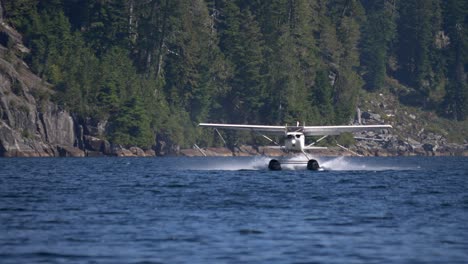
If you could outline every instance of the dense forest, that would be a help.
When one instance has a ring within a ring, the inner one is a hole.
[[[294,124],[298,120],[311,124],[346,124],[354,115],[359,96],[367,91],[390,90],[397,93],[394,83],[407,88],[401,99],[405,103],[438,113],[447,119],[464,120],[468,117],[467,57],[468,47],[467,21],[468,5],[467,0],[270,0],[56,0],[3,0],[4,19],[24,35],[24,41],[31,51],[24,59],[34,72],[54,87],[53,101],[82,118],[108,120],[107,137],[111,142],[127,145],[152,146],[158,136],[185,146],[198,142],[209,144],[213,137],[202,137],[203,133],[213,133],[196,128],[197,123],[202,121],[239,123]]]

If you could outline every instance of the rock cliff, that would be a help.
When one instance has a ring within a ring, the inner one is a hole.
[[[70,113],[59,108],[49,100],[53,92],[48,84],[31,72],[27,65],[17,56],[30,52],[22,43],[21,35],[2,21],[0,21],[0,156],[42,157],[47,156],[84,156],[84,152],[76,147],[75,123]]]
[[[23,44],[21,35],[7,24],[3,22],[0,16],[0,157],[54,157],[58,156],[67,157],[102,156],[155,156],[155,150],[145,150],[135,147],[128,149],[118,145],[113,145],[104,139],[107,121],[75,118],[70,113],[59,107],[50,100],[54,93],[49,84],[33,73],[21,58],[30,52]]]

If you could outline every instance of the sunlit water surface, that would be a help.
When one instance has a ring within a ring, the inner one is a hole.
[[[314,172],[304,170],[305,166],[285,166],[285,171],[266,171],[269,158],[162,158],[0,159],[0,263],[238,263],[242,262],[259,263],[468,263],[468,158],[317,158],[326,171]]]

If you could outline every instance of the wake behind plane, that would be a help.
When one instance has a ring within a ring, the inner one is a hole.
[[[267,146],[269,147],[281,149],[287,152],[293,152],[302,153],[308,160],[304,162],[292,161],[280,161],[276,159],[271,159],[267,167],[271,170],[281,170],[281,163],[288,164],[298,164],[302,163],[307,164],[307,169],[315,171],[320,170],[320,166],[317,160],[310,158],[305,150],[309,150],[326,149],[326,147],[319,147],[313,146],[318,142],[328,136],[333,135],[339,135],[346,132],[350,133],[366,131],[373,131],[392,128],[392,125],[352,125],[330,126],[300,126],[299,123],[295,126],[246,125],[242,124],[228,124],[206,123],[200,123],[199,126],[204,127],[209,127],[217,129],[239,130],[256,132],[277,146]],[[284,144],[280,145],[266,135],[283,136],[284,140]],[[321,138],[307,145],[306,144],[306,138],[311,136],[322,136]]]

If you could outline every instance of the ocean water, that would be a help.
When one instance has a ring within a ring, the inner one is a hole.
[[[300,167],[288,167],[282,171],[267,171],[267,158],[178,158],[56,158],[0,159],[0,263],[468,263],[468,158],[456,157],[344,158],[318,158],[325,171],[312,172]]]

